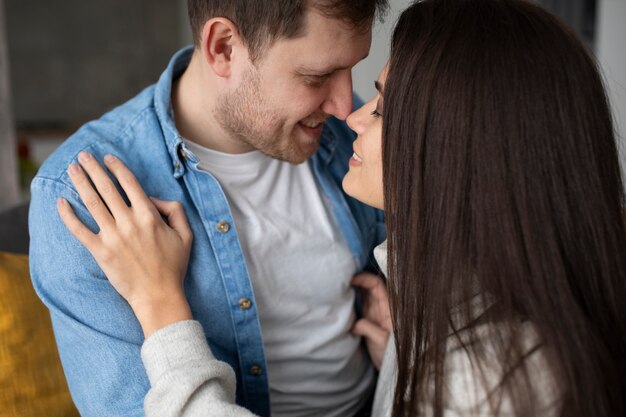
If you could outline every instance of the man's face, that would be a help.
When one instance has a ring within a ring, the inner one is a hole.
[[[304,162],[317,150],[324,120],[330,115],[344,120],[352,110],[352,67],[368,55],[371,41],[371,27],[355,29],[338,20],[325,17],[310,9],[306,14],[304,36],[292,39],[279,39],[268,49],[254,65],[250,63],[237,87],[220,95],[216,111],[216,118],[223,129],[235,139],[274,158],[296,164]]]

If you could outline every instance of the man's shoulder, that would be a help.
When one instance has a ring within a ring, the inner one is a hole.
[[[92,120],[81,127],[56,149],[44,162],[38,172],[36,178],[43,178],[57,180],[63,177],[69,164],[77,158],[78,153],[84,150],[97,153],[99,149],[105,149],[109,152],[114,151],[125,152],[133,143],[136,132],[142,132],[147,136],[153,131],[160,134],[160,127],[154,104],[154,86],[150,86],[130,100],[108,112],[98,119]]]

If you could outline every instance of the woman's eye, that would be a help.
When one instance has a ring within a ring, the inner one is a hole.
[[[380,97],[376,102],[376,105],[374,109],[371,113],[371,116],[375,118],[378,118],[382,116],[382,101]]]

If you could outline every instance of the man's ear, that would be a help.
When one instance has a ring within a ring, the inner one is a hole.
[[[208,20],[205,24],[201,36],[201,46],[203,55],[206,61],[213,70],[217,76],[227,78],[232,74],[232,67],[235,50],[241,50],[243,43],[236,25],[228,19],[220,17]]]

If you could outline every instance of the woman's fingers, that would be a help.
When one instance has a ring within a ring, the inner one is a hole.
[[[355,335],[364,337],[380,345],[386,345],[389,334],[386,330],[374,323],[366,319],[361,319],[356,321],[351,331]]]
[[[354,325],[351,331],[352,335],[360,336],[364,338],[366,342],[370,356],[377,369],[380,369],[388,341],[389,335],[390,333],[378,325],[366,319],[359,319]]]
[[[390,317],[389,302],[386,287],[382,280],[379,276],[367,272],[363,272],[356,275],[352,280],[352,285],[361,288],[363,296],[363,305],[364,307],[363,314],[366,319],[377,324],[390,333],[392,328],[391,315]]]
[[[361,272],[353,277],[352,281],[352,285],[353,285],[369,290],[373,290],[380,286],[384,286],[381,279],[378,276],[368,272]]]
[[[97,236],[93,233],[78,219],[68,201],[60,197],[57,201],[57,210],[63,222],[71,233],[89,250],[93,253],[98,240]]]
[[[96,159],[89,153],[84,151],[78,154],[78,159],[83,169],[87,174],[95,186],[102,199],[112,213],[114,218],[118,218],[126,213],[128,207],[120,194],[116,188],[114,183]]]
[[[169,225],[173,229],[180,235],[184,242],[191,243],[193,236],[186,217],[182,203],[175,201],[165,201],[150,197],[151,202],[152,201],[159,213],[166,217]]]
[[[128,197],[132,206],[136,208],[154,210],[153,205],[147,196],[134,175],[119,159],[112,155],[106,155],[104,158],[105,165],[116,178]]]
[[[373,304],[383,303],[388,306],[388,298],[385,286],[381,278],[376,275],[367,272],[363,272],[356,275],[352,280],[352,285],[361,288]]]
[[[68,169],[68,174],[84,204],[100,228],[101,230],[111,226],[115,222],[111,214],[98,194],[94,189],[87,176],[80,166],[77,164],[72,163]]]

